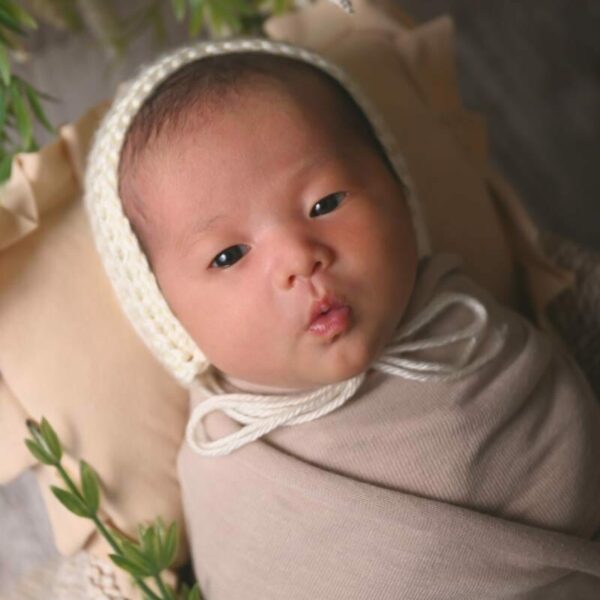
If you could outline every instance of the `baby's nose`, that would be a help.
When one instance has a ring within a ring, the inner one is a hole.
[[[334,254],[332,248],[322,240],[315,239],[302,234],[289,232],[287,235],[283,236],[275,257],[276,270],[275,270],[276,282],[281,289],[289,289],[294,287],[299,279],[308,279],[317,273],[328,268],[332,262]]]

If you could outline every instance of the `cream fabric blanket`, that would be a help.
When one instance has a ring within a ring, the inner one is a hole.
[[[341,408],[315,421],[277,430],[223,458],[202,458],[184,444],[177,460],[196,574],[207,600],[437,599],[596,599],[600,597],[600,540],[600,485],[600,406],[574,362],[560,347],[517,314],[497,304],[492,297],[462,273],[460,258],[442,253],[421,261],[418,282],[405,317],[412,318],[436,293],[446,290],[468,293],[482,300],[490,312],[493,326],[506,322],[509,331],[503,351],[477,372],[452,382],[420,382],[371,371],[359,392]],[[214,439],[237,430],[241,426],[222,413],[214,411],[203,421],[208,435]],[[451,331],[464,317],[459,306],[440,316],[431,326],[431,334]],[[192,410],[200,400],[192,393]]]

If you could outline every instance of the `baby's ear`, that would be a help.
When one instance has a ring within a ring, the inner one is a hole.
[[[6,483],[34,463],[23,441],[29,436],[24,424],[26,418],[48,419],[64,443],[67,466],[77,478],[77,461],[84,458],[99,473],[106,516],[128,533],[135,533],[136,524],[159,515],[167,522],[176,520],[183,529],[182,509],[176,475],[176,458],[187,416],[187,392],[178,385],[143,345],[118,304],[95,247],[81,197],[81,167],[85,162],[89,141],[103,110],[96,109],[77,122],[62,128],[56,141],[36,153],[16,156],[11,182],[2,188],[0,215],[0,483]],[[46,505],[57,548],[62,554],[70,555],[83,548],[104,556],[108,552],[91,521],[73,516],[51,495],[49,486],[56,483],[53,469],[39,466],[34,469]]]

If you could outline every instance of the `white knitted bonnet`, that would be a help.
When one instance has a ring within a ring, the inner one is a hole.
[[[160,290],[154,275],[128,219],[124,213],[118,191],[118,168],[121,150],[126,133],[133,118],[145,100],[162,81],[182,66],[203,57],[232,53],[260,52],[287,57],[308,63],[330,75],[345,88],[367,117],[399,178],[403,182],[416,234],[419,256],[429,255],[429,242],[420,207],[403,159],[393,139],[376,110],[355,82],[337,66],[315,53],[304,48],[285,43],[261,39],[241,38],[224,41],[202,42],[171,52],[145,68],[127,86],[114,102],[98,129],[89,155],[85,183],[85,204],[97,249],[123,309],[140,336],[153,353],[184,387],[189,388],[198,374],[206,371],[210,364],[200,349],[171,311]]]

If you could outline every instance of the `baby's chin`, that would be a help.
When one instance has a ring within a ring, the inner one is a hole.
[[[366,335],[357,328],[345,338],[325,349],[322,357],[316,363],[312,369],[308,370],[307,377],[314,385],[329,385],[349,380],[369,370],[381,352],[389,336],[381,331],[376,335],[371,332],[371,335]]]
[[[371,322],[367,328],[358,326],[352,327],[341,335],[326,340],[312,339],[307,344],[303,344],[288,354],[266,355],[257,361],[255,355],[244,361],[239,354],[232,363],[231,356],[226,357],[230,362],[226,365],[219,365],[211,360],[214,367],[232,384],[251,393],[293,393],[341,383],[368,371],[372,366],[393,333],[389,323],[381,324],[377,328]]]
[[[374,358],[371,352],[357,353],[350,355],[342,353],[337,354],[332,352],[330,356],[320,356],[310,364],[303,364],[301,369],[297,363],[294,369],[282,369],[277,371],[263,372],[259,374],[242,370],[217,370],[225,380],[242,390],[252,393],[283,394],[310,391],[320,387],[342,383],[368,370]]]

